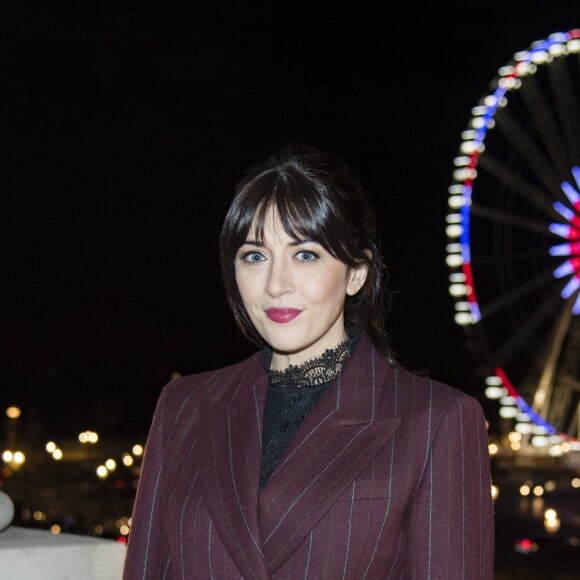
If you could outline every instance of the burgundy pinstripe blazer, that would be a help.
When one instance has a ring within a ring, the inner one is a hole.
[[[339,377],[332,382],[306,418],[263,491],[259,492],[262,417],[268,381],[256,354],[242,363],[211,372],[185,377],[169,383],[160,395],[148,440],[135,504],[123,579],[302,579],[392,579],[490,580],[493,576],[493,515],[487,433],[482,409],[475,399],[458,390],[390,365],[363,335],[358,346]]]

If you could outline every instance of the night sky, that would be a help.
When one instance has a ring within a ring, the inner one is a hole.
[[[242,172],[284,139],[301,140],[339,153],[356,168],[376,203],[386,262],[391,272],[393,306],[387,326],[402,363],[480,396],[462,330],[453,324],[453,303],[447,293],[444,225],[453,160],[471,110],[501,66],[532,41],[579,26],[577,2],[448,2],[450,17],[438,12],[443,3],[403,3],[386,10],[383,3],[293,1],[242,1],[207,10],[140,3],[97,2],[14,5],[1,11],[0,81],[3,271],[0,402],[17,404],[40,425],[72,434],[80,425],[140,434],[147,428],[157,395],[172,371],[195,372],[237,361],[253,351],[235,328],[220,284],[216,241],[220,218]]]

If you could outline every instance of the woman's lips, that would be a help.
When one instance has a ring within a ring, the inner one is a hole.
[[[299,315],[302,311],[298,309],[290,308],[270,308],[264,311],[270,320],[279,323],[285,323],[290,321]]]

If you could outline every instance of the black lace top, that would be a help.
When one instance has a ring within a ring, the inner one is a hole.
[[[261,354],[260,361],[268,374],[269,382],[264,415],[264,419],[260,489],[264,487],[301,424],[322,394],[331,380],[337,377],[356,346],[359,334],[350,330],[348,338],[333,349],[329,349],[318,357],[306,361],[299,366],[291,365],[282,371],[269,369],[273,352],[268,348],[264,348]]]

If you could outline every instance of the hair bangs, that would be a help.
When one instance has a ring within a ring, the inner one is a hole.
[[[294,179],[279,179],[272,193],[259,208],[254,217],[253,230],[259,241],[263,241],[263,233],[266,220],[273,210],[276,214],[282,227],[287,234],[296,241],[312,241],[321,244],[332,256],[337,257],[336,249],[328,234],[332,224],[329,223],[330,209],[323,196],[309,183]]]

